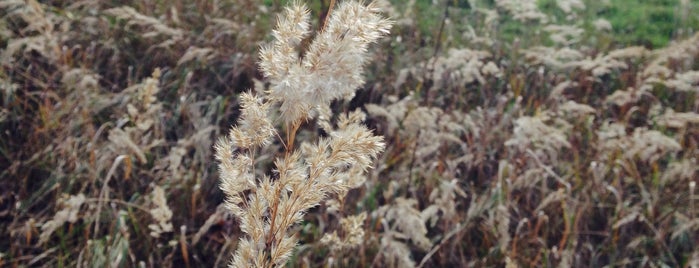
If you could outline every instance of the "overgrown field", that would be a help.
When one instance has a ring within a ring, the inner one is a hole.
[[[299,240],[282,263],[298,267],[699,267],[699,56],[699,2],[688,0],[396,0],[371,3],[372,10],[391,20],[369,26],[384,36],[357,36],[356,25],[327,26],[328,18],[343,13],[342,0],[307,0],[310,34],[297,40],[279,30],[298,31],[306,24],[277,18],[292,1],[276,0],[68,1],[0,0],[0,177],[0,267],[227,267],[239,247],[257,250],[265,264],[274,264],[275,251],[286,241]],[[319,60],[326,53],[350,52],[367,56],[355,66],[359,75],[325,91],[333,98],[284,95],[280,85],[334,81],[330,78],[309,81],[280,79],[283,65],[267,64],[276,49],[313,71],[322,69],[337,77],[355,73],[321,67],[343,65]],[[253,203],[259,192],[287,201],[310,188],[321,204],[291,215],[297,219],[276,230],[277,200]],[[265,140],[254,140],[261,132],[230,132],[232,126],[251,129],[262,127],[249,119],[263,113],[270,118]],[[239,174],[225,158],[244,156],[250,168]],[[331,143],[350,133],[371,144]],[[231,193],[229,179],[241,178],[249,185]],[[345,44],[317,48],[314,39]],[[349,28],[325,40],[324,30]],[[297,183],[279,186],[286,176],[297,176]],[[252,245],[240,239],[259,235],[263,239]],[[310,115],[299,120],[286,119],[301,111]],[[285,97],[308,105],[295,108]],[[295,46],[287,49],[280,40],[293,40]],[[314,168],[327,164],[327,171],[314,173]],[[351,46],[366,41],[368,50]],[[256,146],[240,146],[245,139]]]

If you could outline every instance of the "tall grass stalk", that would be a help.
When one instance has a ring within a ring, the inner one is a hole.
[[[309,10],[298,2],[292,3],[279,18],[273,33],[275,40],[261,49],[259,62],[262,71],[271,83],[269,90],[261,94],[244,93],[240,97],[242,113],[237,125],[231,129],[228,136],[219,140],[215,147],[221,178],[221,188],[226,195],[226,206],[239,218],[241,230],[248,235],[240,239],[231,267],[272,267],[284,265],[292,254],[294,247],[298,243],[293,226],[301,221],[307,211],[332,196],[342,198],[349,189],[359,185],[356,181],[363,181],[363,173],[384,148],[383,138],[375,135],[361,123],[366,115],[359,111],[339,116],[335,127],[330,120],[329,105],[331,101],[352,96],[355,90],[364,83],[362,69],[368,59],[367,46],[388,33],[391,23],[379,15],[379,9],[376,3],[365,5],[356,1],[345,1],[336,6],[324,26],[300,58],[297,50],[311,30]],[[255,151],[274,142],[283,143],[284,153],[275,160],[275,169],[272,174],[260,176],[256,173]],[[328,135],[315,141],[297,145],[297,134],[303,123],[316,116],[318,124]],[[280,135],[273,123],[273,108],[278,109],[280,118],[286,126],[284,135]]]

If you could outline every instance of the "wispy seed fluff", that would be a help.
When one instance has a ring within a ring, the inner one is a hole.
[[[244,215],[238,204],[244,201],[238,194],[255,186],[255,180],[251,171],[253,166],[252,160],[247,154],[234,154],[234,150],[249,149],[266,145],[270,142],[276,131],[267,115],[269,104],[262,101],[263,100],[249,93],[242,93],[240,97],[242,109],[240,119],[237,126],[231,128],[228,137],[219,139],[215,146],[215,156],[219,163],[219,171],[221,178],[221,186],[227,197],[226,203],[228,208],[238,216]]]
[[[238,123],[238,127],[233,127],[230,132],[229,139],[235,142],[234,146],[246,149],[257,146],[263,146],[268,144],[275,133],[275,129],[268,117],[268,110],[270,104],[255,96],[250,93],[244,93],[240,95],[241,107],[241,115]]]
[[[247,93],[240,95],[241,114],[235,127],[231,128],[228,136],[219,140],[215,147],[221,182],[220,186],[226,197],[225,206],[234,213],[239,220],[241,231],[246,234],[241,237],[230,267],[279,267],[285,265],[298,241],[294,226],[302,221],[306,212],[326,200],[342,201],[349,190],[360,186],[364,179],[364,173],[385,147],[382,137],[376,136],[362,124],[365,115],[360,111],[333,117],[329,108],[331,100],[349,96],[364,83],[361,70],[368,59],[367,46],[389,32],[390,23],[379,16],[376,3],[365,5],[349,0],[339,5],[329,17],[325,27],[315,38],[303,56],[299,56],[298,47],[310,31],[310,16],[306,7],[298,3],[292,4],[279,19],[273,34],[275,41],[261,50],[260,67],[271,83],[271,89],[257,96]],[[281,139],[285,152],[274,159],[274,175],[256,176],[255,152],[276,138]],[[319,114],[317,122],[329,135],[315,140],[304,140],[294,145],[299,124],[310,116],[311,108]],[[281,135],[276,132],[269,109],[279,107],[283,121],[289,126]],[[356,231],[341,241],[353,246],[362,235]]]
[[[367,5],[354,1],[344,1],[335,8],[322,31],[315,38],[304,55],[300,57],[296,50],[302,40],[310,33],[310,18],[308,8],[297,2],[288,7],[278,20],[272,43],[262,48],[260,53],[261,69],[271,83],[269,95],[274,101],[281,103],[280,111],[285,122],[290,123],[308,118],[310,110],[318,105],[326,105],[335,99],[352,96],[355,90],[364,83],[362,70],[368,55],[367,49],[369,45],[388,33],[391,26],[390,22],[380,16],[379,6],[373,2]]]

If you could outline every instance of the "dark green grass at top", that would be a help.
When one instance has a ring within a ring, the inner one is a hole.
[[[603,8],[598,11],[598,15],[610,21],[614,30],[616,42],[622,45],[642,45],[657,48],[665,46],[669,41],[678,38],[689,36],[688,31],[695,31],[699,29],[699,1],[690,0],[688,10],[684,11],[687,16],[683,18],[681,8],[678,0],[612,0],[610,8]]]
[[[586,31],[584,38],[588,38],[588,44],[596,42],[602,33],[596,32],[592,24],[595,20],[602,18],[608,20],[613,26],[610,43],[617,47],[622,47],[638,45],[654,48],[664,47],[671,40],[689,36],[699,29],[699,1],[689,0],[689,7],[685,9],[681,8],[679,0],[610,0],[607,4],[599,0],[585,0],[586,9],[578,11],[578,18],[571,21],[566,19],[566,15],[558,7],[555,0],[538,0],[538,5],[541,11],[551,17],[551,23],[558,24],[573,24],[583,27]],[[440,24],[443,17],[445,4],[449,5],[452,21],[459,21],[459,17],[472,10],[471,3],[480,8],[495,8],[495,0],[477,0],[473,1],[459,0],[442,0],[435,2],[431,0],[416,0],[412,13],[416,16],[417,30],[421,32],[423,36],[428,36],[438,30]],[[499,39],[506,42],[510,42],[518,38],[534,33],[543,26],[535,22],[523,24],[506,16],[500,16]],[[408,1],[398,0],[391,0],[392,4],[400,9]],[[686,16],[682,16],[684,9]],[[475,21],[471,25],[478,25]]]
[[[583,27],[586,31],[585,38],[598,37],[602,33],[595,33],[591,23],[600,17],[609,21],[613,27],[610,41],[614,46],[621,47],[639,45],[651,48],[657,48],[665,46],[671,40],[688,36],[694,31],[699,30],[699,1],[690,0],[689,7],[686,12],[687,16],[683,18],[680,6],[679,0],[611,0],[606,4],[599,0],[585,0],[586,10],[578,11],[579,17],[574,21],[567,21],[564,14],[558,7],[555,0],[538,0],[538,5],[542,12],[552,17],[552,23],[565,24],[576,24]],[[437,1],[431,0],[416,0],[412,13],[415,17],[417,29],[421,36],[430,37],[438,30],[444,15],[444,8],[445,4],[449,6],[452,21],[459,21],[459,17],[463,16],[473,9],[470,3],[483,8],[495,8],[495,0],[441,0]],[[543,26],[536,23],[523,24],[506,16],[501,16],[500,21],[500,33],[499,37],[502,41],[509,42],[526,35],[531,35],[538,27]],[[330,0],[305,0],[315,16],[326,12],[320,9],[327,8]],[[292,2],[291,0],[263,0],[267,6],[280,8]],[[399,0],[389,1],[400,10],[408,1]],[[459,38],[454,41],[458,42]]]
[[[658,48],[666,46],[669,41],[690,36],[694,31],[699,30],[699,1],[690,0],[687,8],[681,8],[679,0],[610,0],[606,3],[598,0],[585,0],[586,9],[577,11],[579,17],[573,21],[566,21],[566,15],[557,5],[555,0],[538,0],[538,5],[541,11],[551,17],[552,23],[565,24],[573,24],[585,28],[584,39],[595,41],[604,34],[596,31],[592,25],[594,21],[601,18],[608,20],[612,25],[611,42],[615,47],[642,46],[650,48]],[[516,29],[521,26],[511,25],[517,21],[506,21],[503,25],[504,29]],[[503,39],[508,39],[508,32],[504,31]]]

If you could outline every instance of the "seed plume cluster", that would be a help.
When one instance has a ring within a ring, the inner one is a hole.
[[[306,212],[332,196],[342,199],[349,189],[360,186],[361,177],[385,146],[383,139],[361,125],[365,115],[360,111],[338,116],[336,126],[331,123],[328,107],[331,101],[350,96],[364,83],[362,71],[368,57],[368,45],[388,33],[392,23],[381,17],[375,2],[367,5],[354,1],[343,1],[331,14],[324,28],[316,35],[303,57],[299,57],[298,46],[310,33],[310,13],[304,5],[294,3],[281,15],[273,32],[275,40],[260,51],[260,67],[271,84],[269,90],[259,95],[245,93],[240,96],[242,111],[237,125],[231,129],[228,136],[219,140],[215,147],[221,178],[221,188],[227,196],[226,205],[240,220],[240,229],[248,235],[240,240],[231,267],[269,267],[285,265],[298,241],[291,227],[302,221]],[[255,151],[279,137],[284,145],[284,154],[274,161],[274,175],[255,175]],[[296,134],[302,124],[315,115],[319,114],[317,122],[328,135],[313,141],[306,141],[296,148]],[[328,239],[356,245],[361,228],[359,224],[351,224],[349,219],[343,223],[351,237],[341,240],[336,235]],[[280,118],[286,123],[286,139],[282,139],[273,123],[271,107],[278,108]]]

